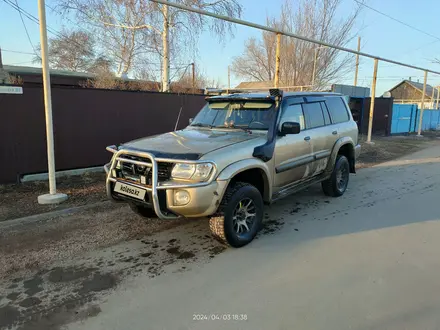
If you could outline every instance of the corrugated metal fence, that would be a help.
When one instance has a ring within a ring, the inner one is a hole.
[[[416,104],[394,104],[393,109],[391,125],[391,134],[401,134],[417,132],[419,127],[420,111]],[[436,109],[425,109],[422,122],[422,131],[435,130],[440,129],[440,111]]]
[[[174,130],[180,108],[183,108],[178,127],[183,128],[188,124],[188,120],[199,111],[205,102],[203,95],[184,95],[147,92],[115,91],[77,88],[52,87],[52,93],[56,170],[62,170],[102,165],[109,160],[109,153],[105,150],[105,146],[132,140],[138,138]],[[25,87],[23,95],[0,94],[0,183],[15,182],[24,174],[47,172],[47,160],[43,95],[41,86]]]

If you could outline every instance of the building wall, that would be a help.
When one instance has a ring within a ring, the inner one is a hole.
[[[402,84],[396,88],[390,91],[392,97],[397,100],[406,99],[420,100],[422,97],[422,92],[410,85],[406,83]]]

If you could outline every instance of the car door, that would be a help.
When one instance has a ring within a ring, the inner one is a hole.
[[[334,145],[338,137],[338,134],[334,127],[332,127],[329,114],[323,99],[314,100],[309,98],[310,102],[304,103],[303,108],[310,137],[311,151],[314,160],[310,169],[312,176],[322,173],[326,167]]]
[[[299,134],[293,134],[282,136],[278,136],[275,147],[274,158],[275,162],[274,177],[274,182],[275,190],[296,182],[301,182],[309,176],[310,172],[310,167],[314,159],[313,159],[309,133],[306,128],[306,124],[302,106],[298,101],[286,99],[283,107],[279,125],[279,129],[284,122],[300,122],[301,130]]]

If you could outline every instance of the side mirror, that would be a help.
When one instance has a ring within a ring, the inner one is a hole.
[[[280,134],[280,135],[295,134],[299,134],[301,129],[300,123],[296,122],[284,122],[281,127]]]
[[[194,118],[189,118],[189,124],[191,124],[192,123]]]

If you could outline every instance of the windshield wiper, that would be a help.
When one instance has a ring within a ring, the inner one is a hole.
[[[219,126],[215,126],[215,128],[229,128],[240,129],[250,134],[252,134],[252,132],[249,128],[245,127],[237,126],[233,124],[231,124],[227,126],[225,125]]]
[[[200,123],[194,123],[196,124],[192,124],[189,126],[196,127],[206,127],[213,128],[213,125]]]

